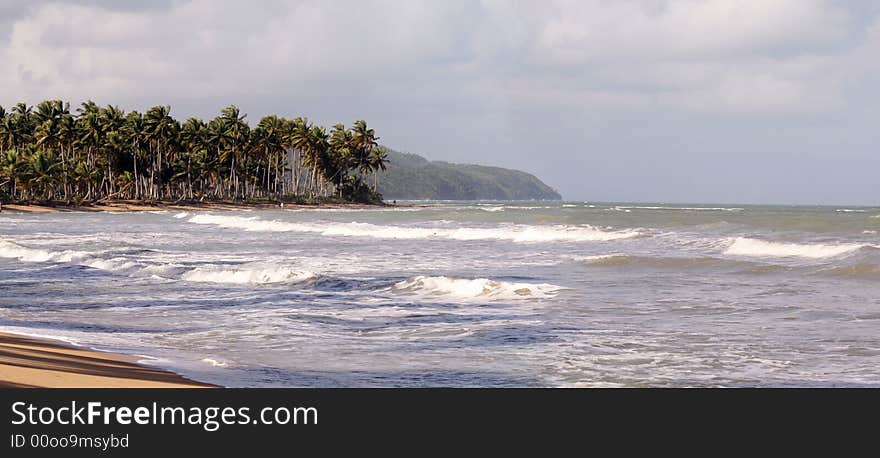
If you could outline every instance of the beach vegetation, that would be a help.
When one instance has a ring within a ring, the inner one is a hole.
[[[373,129],[362,119],[349,125],[336,124],[329,130],[302,117],[289,118],[266,115],[252,126],[243,112],[233,104],[223,108],[215,118],[207,120],[192,117],[182,122],[173,118],[171,106],[155,106],[142,113],[138,111],[127,112],[113,105],[100,106],[90,100],[73,109],[68,102],[50,99],[35,106],[19,103],[9,109],[0,106],[0,198],[14,202],[85,204],[111,200],[170,201],[328,201],[378,202],[383,198],[377,191],[379,172],[385,170],[388,157]]]

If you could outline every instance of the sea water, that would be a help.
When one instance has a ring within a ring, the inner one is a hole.
[[[142,355],[145,362],[205,381],[230,386],[390,387],[395,386],[879,386],[880,375],[880,208],[640,204],[573,202],[408,202],[405,206],[381,208],[183,212],[0,214],[0,330],[64,339],[85,346]]]

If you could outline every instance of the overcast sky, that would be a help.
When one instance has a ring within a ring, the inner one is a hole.
[[[0,0],[0,102],[3,106],[60,97],[76,105],[87,99],[135,110],[168,103],[176,117],[213,117],[225,104],[236,103],[254,124],[263,115],[306,116],[325,125],[365,118],[387,146],[437,159],[497,165],[531,171],[570,199],[665,202],[880,204],[880,2],[873,0],[734,0],[384,1],[92,0],[66,1]]]

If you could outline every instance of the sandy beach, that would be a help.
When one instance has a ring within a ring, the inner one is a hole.
[[[1,212],[6,213],[42,213],[65,212],[126,212],[172,210],[177,211],[213,211],[259,209],[280,209],[351,208],[360,208],[367,209],[382,206],[396,206],[391,204],[325,203],[306,204],[296,203],[249,203],[229,201],[194,202],[151,202],[120,200],[118,201],[109,201],[88,205],[77,206],[30,204],[3,204]]]
[[[214,385],[193,381],[174,373],[140,365],[133,356],[96,351],[75,347],[59,342],[12,334],[0,333],[0,388],[199,388],[214,387]]]

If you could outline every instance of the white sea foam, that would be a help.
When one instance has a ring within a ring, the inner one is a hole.
[[[732,241],[724,253],[730,255],[764,257],[797,257],[818,259],[839,256],[853,252],[859,249],[871,245],[859,244],[802,244],[773,242],[743,237],[738,237]]]
[[[295,283],[317,277],[314,272],[297,270],[284,266],[268,265],[263,264],[255,265],[250,264],[233,266],[203,266],[192,268],[172,263],[160,263],[120,256],[112,257],[102,256],[102,252],[86,252],[66,250],[56,252],[25,247],[12,242],[0,240],[0,258],[11,258],[26,262],[41,263],[45,262],[64,263],[85,266],[105,271],[132,276],[147,276],[165,279],[176,279],[195,282],[254,284],[281,283]]]
[[[88,259],[94,255],[88,252],[68,250],[58,251],[51,251],[25,247],[9,241],[0,240],[0,257],[7,258],[14,258],[24,262],[75,262],[81,260]]]
[[[181,212],[175,215],[174,214],[174,218],[181,219],[187,217],[189,214],[189,212]]]
[[[398,206],[350,208],[313,208],[291,207],[281,207],[284,211],[294,213],[356,213],[379,212],[415,212],[427,210],[441,210],[445,207],[435,206],[407,206]]]
[[[473,298],[478,299],[506,299],[551,298],[564,288],[550,284],[539,284],[517,283],[493,280],[484,278],[472,279],[453,278],[442,276],[417,276],[396,283],[390,288],[391,292],[418,294],[430,296],[445,296],[463,299]]]
[[[185,281],[199,282],[243,284],[295,283],[304,281],[318,277],[315,273],[307,271],[301,271],[279,266],[239,266],[235,268],[223,267],[200,267],[187,271],[180,277]]]
[[[539,226],[515,225],[487,228],[435,228],[377,225],[366,223],[341,223],[329,222],[321,224],[308,224],[263,220],[252,217],[201,214],[188,219],[190,223],[216,225],[222,227],[262,232],[301,232],[316,233],[327,236],[348,236],[393,239],[416,239],[443,238],[457,240],[507,240],[515,242],[541,242],[564,241],[574,242],[587,241],[609,241],[629,238],[637,236],[641,233],[635,229],[614,230],[597,228],[589,225],[575,226]]]
[[[67,336],[55,334],[46,334],[41,330],[34,332],[27,328],[15,326],[0,326],[0,332],[42,339],[60,341],[70,345],[79,347],[83,346],[79,341]]]
[[[611,241],[634,237],[639,235],[638,230],[607,230],[585,225],[581,226],[558,226],[516,226],[497,228],[469,228],[449,229],[439,235],[456,240],[478,240],[489,239],[508,240],[516,242],[541,242],[564,241],[574,242],[593,241]]]
[[[614,208],[625,210],[633,209],[646,210],[659,210],[682,211],[725,211],[734,212],[743,211],[745,208],[733,207],[682,207],[660,206],[620,206]]]
[[[11,258],[26,262],[42,263],[46,262],[57,263],[66,263],[90,267],[101,270],[132,275],[144,274],[157,275],[163,275],[180,269],[180,265],[172,264],[161,264],[142,262],[135,259],[120,256],[112,257],[106,257],[106,252],[89,252],[68,250],[54,251],[25,247],[9,241],[0,241],[0,257]]]
[[[836,212],[851,213],[863,213],[867,212],[866,210],[862,209],[853,209],[843,208],[841,209],[836,209]]]
[[[120,273],[134,273],[150,266],[121,257],[106,259],[97,257],[80,260],[77,264],[86,266],[101,270],[110,271]]]
[[[615,254],[591,255],[584,256],[576,255],[564,256],[567,258],[575,261],[591,263],[594,262],[600,262],[605,260],[619,258],[625,256],[625,255],[617,253]]]
[[[228,363],[214,359],[210,358],[205,358],[201,361],[207,363],[214,367],[227,367]]]

